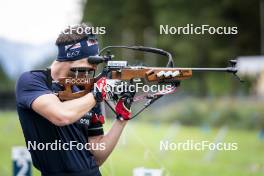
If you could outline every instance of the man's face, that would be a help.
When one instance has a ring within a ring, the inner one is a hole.
[[[87,62],[87,58],[83,58],[85,59],[82,59],[74,61],[63,62],[59,62],[57,61],[53,63],[55,63],[51,68],[51,69],[54,73],[55,75],[59,75],[59,77],[61,77],[72,76],[70,70],[71,68],[78,67],[86,67],[96,70],[97,66],[93,64],[91,64]]]

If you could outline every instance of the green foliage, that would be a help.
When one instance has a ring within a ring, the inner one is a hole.
[[[1,65],[1,62],[0,64],[0,80],[1,82],[0,87],[0,91],[12,90],[14,86],[14,81],[10,80],[4,71]]]
[[[184,125],[200,125],[207,124],[214,127],[220,127],[224,125],[228,125],[229,127],[245,129],[259,129],[264,128],[264,118],[263,103],[253,99],[234,99],[230,98],[214,99],[195,99],[192,98],[188,99],[184,99],[178,100],[174,103],[172,103],[168,106],[161,109],[157,111],[153,107],[152,111],[148,111],[146,115],[142,120],[150,122],[159,120],[165,123],[171,123],[177,121]],[[162,115],[162,119],[160,118]]]
[[[208,0],[197,1],[185,0],[144,0],[126,1],[116,0],[108,1],[104,0],[98,1],[90,0],[85,4],[83,22],[90,22],[96,25],[106,26],[107,30],[107,34],[101,37],[102,46],[117,44],[132,44],[127,41],[122,40],[122,36],[123,32],[129,30],[135,37],[134,45],[144,45],[143,35],[146,28],[151,28],[155,31],[158,43],[153,46],[158,47],[172,52],[177,66],[216,67],[226,66],[227,59],[235,58],[242,55],[256,55],[260,53],[260,33],[259,4],[258,0],[249,1],[229,0],[218,0],[214,1]],[[159,24],[175,26],[186,26],[186,24],[192,24],[197,25],[208,24],[212,26],[237,26],[239,33],[235,35],[159,35]],[[236,86],[228,77],[219,76],[215,79],[209,78],[207,74],[201,74],[198,78],[195,76],[196,81],[199,81],[198,87],[198,95],[207,95],[215,92],[219,95],[226,95],[234,92],[234,89],[244,92],[245,90]],[[185,89],[191,93],[192,89],[190,86]],[[157,65],[162,65],[164,62],[158,62]],[[142,54],[138,56],[134,58],[142,58]],[[221,78],[221,82],[213,81]],[[132,58],[120,58],[128,60]],[[212,90],[212,86],[217,89]]]

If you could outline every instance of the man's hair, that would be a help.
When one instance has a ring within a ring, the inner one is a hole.
[[[56,44],[57,46],[60,45],[72,44],[77,42],[83,39],[87,38],[87,28],[89,28],[89,26],[85,24],[78,24],[80,25],[71,26],[67,27],[58,37],[56,40]]]

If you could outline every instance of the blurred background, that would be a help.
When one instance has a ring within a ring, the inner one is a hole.
[[[85,22],[94,26],[106,26],[106,35],[99,35],[100,47],[111,45],[142,45],[161,48],[172,53],[176,66],[189,67],[226,67],[228,59],[238,59],[239,74],[246,83],[242,84],[230,74],[204,73],[195,74],[190,80],[183,81],[177,94],[165,97],[157,102],[153,107],[142,113],[140,117],[130,122],[121,139],[117,148],[106,163],[101,169],[103,175],[132,175],[133,168],[139,167],[156,168],[163,168],[164,175],[264,175],[264,39],[264,0],[241,1],[237,0],[203,0],[199,1],[181,0],[114,0],[110,1],[80,0],[22,0],[1,0],[0,13],[0,137],[0,175],[11,175],[12,171],[11,150],[12,146],[25,144],[15,109],[14,89],[16,80],[22,72],[34,69],[45,68],[56,58],[57,50],[54,43],[58,34],[69,25]],[[238,142],[238,150],[213,152],[205,151],[177,151],[159,152],[159,141],[165,139],[175,142],[190,140],[199,141],[203,140],[229,142]],[[159,25],[186,26],[186,24],[220,26],[238,26],[238,35],[159,35]],[[151,66],[164,66],[166,59],[150,54],[140,54],[122,50],[115,51],[115,60],[128,60],[130,64],[143,64]],[[35,168],[34,175],[39,175]],[[108,129],[111,119],[106,126]]]

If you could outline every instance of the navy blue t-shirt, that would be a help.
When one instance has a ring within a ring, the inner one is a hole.
[[[73,141],[84,144],[87,143],[89,136],[103,135],[103,128],[101,123],[90,123],[90,119],[93,112],[91,111],[86,114],[83,118],[72,124],[65,126],[56,126],[33,110],[32,111],[31,105],[34,100],[40,96],[46,94],[52,94],[55,89],[60,89],[60,86],[54,84],[50,87],[48,86],[46,73],[41,72],[24,72],[17,82],[16,89],[16,102],[17,110],[27,146],[29,141],[33,144],[34,140],[36,144],[43,143],[53,143],[57,141],[59,143],[69,143]],[[87,149],[79,150],[74,146],[71,150],[36,150],[30,149],[30,151],[34,166],[41,171],[42,175],[66,175],[67,172],[70,175],[87,175],[88,171],[92,171],[92,175],[100,175],[99,169],[92,154]],[[99,108],[99,105],[95,105],[94,109]]]

